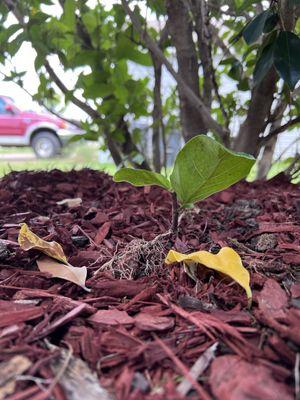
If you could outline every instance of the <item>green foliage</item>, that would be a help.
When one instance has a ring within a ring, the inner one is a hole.
[[[279,33],[279,35],[276,41],[274,52],[274,64],[281,78],[287,83],[291,90],[293,90],[295,86],[300,79],[300,38],[292,32],[283,31]]]
[[[256,63],[253,75],[254,82],[256,85],[260,83],[266,75],[271,68],[273,64],[274,59],[273,58],[274,47],[274,43],[272,43],[264,47]]]
[[[57,110],[73,100],[74,94],[96,111],[97,118],[90,114],[81,126],[87,131],[85,137],[94,139],[104,135],[106,145],[111,137],[116,143],[126,164],[143,155],[137,149],[127,145],[128,135],[141,150],[143,135],[135,135],[135,122],[141,118],[148,123],[149,127],[157,126],[151,119],[154,98],[153,87],[153,60],[145,44],[143,35],[139,36],[120,2],[95,1],[92,6],[84,0],[68,0],[57,2],[50,0],[20,0],[14,4],[25,21],[16,23],[12,17],[13,11],[0,1],[0,69],[12,71],[7,78],[22,86],[24,76],[19,68],[11,68],[14,64],[14,58],[24,43],[30,43],[36,52],[35,66],[40,82],[34,98]],[[288,92],[288,88],[293,89],[300,79],[299,18],[296,22],[295,33],[285,31],[280,2],[262,2],[254,0],[233,0],[224,4],[220,2],[207,2],[209,23],[214,23],[214,40],[210,40],[214,77],[208,108],[213,118],[224,128],[235,126],[246,117],[251,100],[243,101],[244,95],[250,100],[252,85],[259,85],[271,69],[275,68],[286,84],[283,91],[277,86],[273,99],[279,100],[285,96],[288,104],[290,117],[299,115],[300,103]],[[159,44],[165,22],[168,18],[164,0],[147,0],[142,4],[148,9],[136,6],[139,2],[128,2],[151,37]],[[180,101],[176,85],[168,80],[166,87],[163,81],[161,93],[162,107],[162,133],[164,141],[168,143],[168,135],[175,130],[180,132]],[[75,78],[75,84],[63,95],[45,69],[46,58],[50,63],[57,58],[63,70]],[[169,37],[160,43],[163,52],[168,57],[176,52]],[[205,77],[200,68],[199,91],[205,99]],[[228,77],[233,80],[233,84],[225,90],[223,84]],[[289,5],[295,9],[300,0],[289,0]],[[202,65],[201,54],[195,45],[199,65]],[[149,15],[156,17],[156,24],[149,23]],[[127,122],[127,130],[121,129],[122,120]],[[53,14],[50,6],[54,3],[57,11]],[[191,20],[195,17],[190,8]],[[163,67],[163,79],[167,76]],[[124,157],[123,149],[129,150]],[[190,5],[194,2],[183,2]],[[219,90],[214,87],[216,82]]]
[[[265,25],[268,20],[272,15],[271,11],[270,10],[266,10],[253,19],[245,28],[242,33],[245,40],[248,45],[249,45],[257,41],[264,31],[265,27]]]
[[[171,188],[170,181],[165,177],[159,173],[157,173],[141,169],[137,170],[129,168],[123,168],[115,173],[114,178],[114,182],[127,182],[135,186],[139,186],[156,185],[168,190]]]
[[[116,182],[126,181],[136,186],[153,185],[158,185],[170,191],[174,191],[182,207],[188,206],[213,194],[226,188],[247,176],[255,161],[253,157],[243,153],[236,153],[229,150],[215,140],[203,135],[199,135],[190,140],[177,155],[173,170],[170,176],[170,180],[160,174],[142,170],[137,170],[126,168],[121,169],[113,176]]]
[[[291,183],[298,184],[300,183],[300,160],[299,160],[296,155],[295,157],[289,157],[285,159],[279,160],[273,163],[267,175],[267,179],[271,179],[277,175],[281,173],[286,171],[287,169],[291,169],[290,171]]]

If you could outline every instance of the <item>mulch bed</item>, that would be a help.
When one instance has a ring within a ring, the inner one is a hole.
[[[221,246],[230,246],[237,250],[250,273],[253,296],[252,308],[248,311],[245,293],[237,284],[206,268],[200,270],[197,285],[184,272],[182,266],[159,266],[149,277],[142,272],[133,280],[119,279],[106,270],[93,277],[93,272],[136,238],[151,239],[168,229],[171,205],[169,194],[156,187],[141,189],[125,184],[115,184],[106,174],[86,169],[64,173],[59,171],[11,173],[0,181],[0,400],[6,383],[12,384],[6,389],[10,400],[75,399],[202,399],[242,400],[255,399],[274,400],[292,399],[299,394],[300,296],[300,213],[299,188],[280,176],[269,182],[241,183],[198,204],[198,209],[185,212],[174,248],[184,253],[202,249],[217,252]],[[72,266],[88,266],[88,292],[69,282],[52,278],[38,270],[35,260],[40,256],[37,251],[24,252],[16,245],[19,225],[24,221],[35,233],[46,240],[55,240],[61,244]],[[207,364],[194,380],[188,372],[207,349]],[[83,205],[73,208],[56,204],[62,199],[82,197]],[[29,363],[16,374],[10,363],[17,356]],[[192,387],[183,391],[181,381]],[[10,377],[3,372],[12,369]]]

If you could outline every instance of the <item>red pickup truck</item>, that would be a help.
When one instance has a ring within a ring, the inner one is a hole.
[[[65,121],[50,114],[45,114],[32,112],[22,111],[16,107],[13,100],[9,97],[0,95],[0,146],[31,146],[38,158],[47,158],[52,157],[60,153],[62,146],[74,135],[82,133],[74,126],[65,122]]]

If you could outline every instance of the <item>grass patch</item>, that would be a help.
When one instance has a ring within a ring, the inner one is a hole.
[[[0,148],[0,178],[13,171],[32,171],[43,170],[48,171],[54,169],[58,169],[63,171],[76,170],[84,168],[90,168],[96,170],[104,171],[111,175],[117,170],[113,163],[99,160],[98,145],[94,143],[84,142],[82,143],[70,145],[64,149],[62,155],[58,157],[50,159],[45,159],[31,158],[30,156],[34,154],[30,148]],[[29,159],[22,159],[23,154],[26,157],[30,157]],[[13,157],[16,155],[20,156],[20,160]]]

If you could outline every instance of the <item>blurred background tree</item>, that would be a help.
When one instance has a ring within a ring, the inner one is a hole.
[[[257,1],[231,0],[226,3],[216,0],[147,0],[143,1],[59,0],[3,0],[0,5],[0,63],[6,80],[11,80],[24,88],[25,71],[14,65],[14,58],[25,42],[30,43],[35,52],[34,66],[39,78],[39,88],[32,96],[49,110],[61,113],[61,99],[65,105],[72,103],[81,109],[88,117],[79,123],[86,130],[85,138],[95,140],[101,136],[116,165],[130,164],[136,167],[152,168],[159,172],[168,163],[168,152],[181,138],[185,141],[200,133],[208,134],[232,149],[259,156],[258,177],[265,177],[274,159],[274,152],[279,135],[290,129],[294,146],[299,138],[300,110],[299,86],[300,72],[300,0]]]

